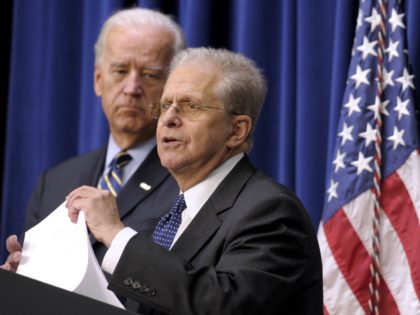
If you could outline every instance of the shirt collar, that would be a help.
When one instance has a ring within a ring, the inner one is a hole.
[[[216,189],[223,180],[239,161],[244,155],[244,153],[240,153],[227,160],[221,165],[210,173],[205,179],[196,185],[184,192],[185,201],[187,206],[183,213],[193,219],[199,211]]]
[[[154,136],[152,138],[127,150],[127,151],[131,156],[133,160],[133,164],[140,165],[156,145],[156,140]],[[111,134],[108,141],[106,158],[105,165],[108,167],[116,154],[122,150],[116,143]]]

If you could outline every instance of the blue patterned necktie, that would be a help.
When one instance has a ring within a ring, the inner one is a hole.
[[[102,189],[108,190],[115,196],[117,196],[118,192],[122,189],[122,168],[130,162],[133,158],[125,151],[121,151],[115,156],[111,162],[109,172],[104,175],[100,180],[98,187]]]
[[[183,194],[179,194],[171,208],[170,212],[161,218],[154,231],[152,238],[155,243],[160,245],[169,250],[179,227],[181,223],[181,213],[186,207],[185,199]]]

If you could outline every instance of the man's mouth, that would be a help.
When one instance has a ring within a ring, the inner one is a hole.
[[[171,137],[163,137],[163,143],[172,143],[180,141],[176,138],[172,137]]]

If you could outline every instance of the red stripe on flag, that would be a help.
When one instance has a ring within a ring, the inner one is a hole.
[[[344,211],[340,209],[324,225],[324,230],[326,238],[339,268],[351,289],[366,313],[368,313],[369,290],[370,274],[369,270],[370,264],[370,257],[359,237],[355,232]],[[381,276],[381,293],[380,300],[381,310],[386,310],[387,314],[400,314],[394,299],[391,294],[389,289]],[[369,211],[369,209],[364,210]]]
[[[409,194],[404,184],[401,180],[398,174],[395,172],[384,180],[381,186],[382,194],[381,201],[383,209],[397,233],[406,254],[407,260],[410,267],[411,278],[418,298],[420,299],[420,276],[419,272],[420,260],[420,230],[419,219]]]
[[[369,292],[368,288],[369,282],[369,272],[370,258],[365,250],[363,245],[357,235],[354,231],[343,209],[340,209],[324,225],[324,229],[327,241],[341,272],[352,290],[366,312],[368,312],[368,308]]]

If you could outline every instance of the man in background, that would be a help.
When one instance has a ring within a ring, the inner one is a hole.
[[[112,275],[109,288],[117,294],[140,303],[139,313],[147,314],[323,314],[322,289],[322,266],[317,238],[307,212],[294,194],[254,168],[246,155],[252,144],[252,136],[266,93],[265,79],[253,62],[243,56],[224,50],[197,48],[182,51],[173,59],[160,104],[154,114],[158,119],[157,144],[160,160],[175,178],[181,191],[168,214],[160,220],[151,238],[141,235],[121,222],[114,197],[110,192],[87,186],[78,188],[70,193],[66,202],[72,222],[76,221],[79,212],[84,211],[87,224],[95,237],[109,247],[101,267]]]
[[[178,25],[167,16],[155,11],[138,8],[119,11],[108,19],[102,28],[95,46],[94,87],[96,94],[101,98],[103,109],[109,125],[110,134],[108,144],[99,149],[66,161],[42,174],[28,204],[26,216],[25,230],[29,229],[47,216],[62,203],[69,192],[82,185],[89,185],[108,190],[116,197],[120,218],[124,224],[145,235],[150,235],[159,219],[168,209],[173,199],[179,192],[177,185],[165,168],[161,166],[157,153],[155,136],[156,122],[150,115],[150,106],[159,101],[165,83],[167,67],[173,55],[186,46],[184,37]],[[10,236],[6,244],[10,254],[3,269],[16,270],[20,257],[21,248],[16,236]],[[92,239],[92,246],[100,263],[107,248],[103,244]]]

